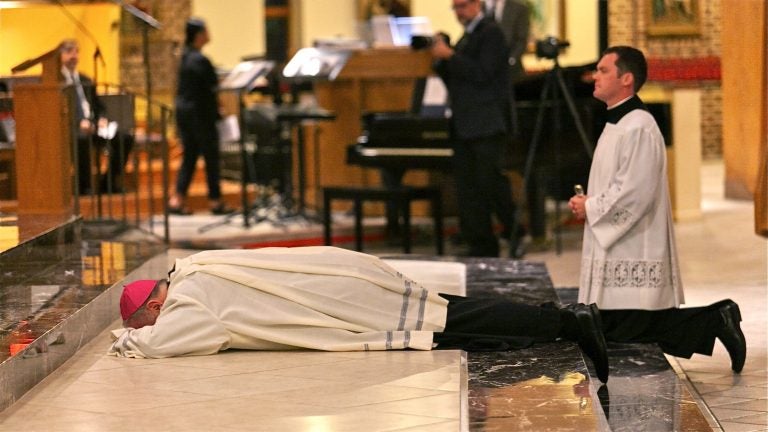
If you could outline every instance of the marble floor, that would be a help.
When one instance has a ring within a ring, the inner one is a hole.
[[[0,415],[0,430],[59,431],[145,430],[380,431],[527,430],[679,430],[768,431],[767,317],[768,309],[766,241],[752,234],[752,204],[722,199],[722,164],[709,162],[703,168],[703,219],[677,224],[677,238],[688,305],[701,305],[729,297],[740,303],[748,342],[748,359],[741,375],[732,375],[727,354],[719,344],[713,357],[698,357],[651,364],[637,346],[623,347],[622,360],[612,362],[612,377],[606,390],[592,376],[576,345],[547,346],[520,352],[510,362],[510,357],[454,351],[362,353],[275,353],[229,352],[214,356],[157,360],[123,360],[105,356],[110,334],[105,330],[80,349],[76,355]],[[535,291],[554,296],[554,289],[578,285],[579,233],[574,229],[563,233],[564,247],[561,254],[548,250],[526,254],[530,266],[509,271],[525,283],[505,282],[504,287],[530,286],[532,281],[549,286]],[[197,218],[172,218],[172,238],[187,238],[185,245],[203,244],[206,236],[225,242],[228,233],[242,244],[247,236],[236,223],[200,234]],[[174,248],[158,262],[134,272],[155,273],[176,255],[191,252]],[[397,248],[378,246],[366,252],[390,256]],[[294,237],[288,228],[273,229],[275,239]],[[529,366],[546,358],[543,369]],[[416,253],[431,254],[431,244]]]

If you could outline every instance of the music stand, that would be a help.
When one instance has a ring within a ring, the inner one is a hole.
[[[324,80],[333,81],[339,74],[346,64],[352,52],[344,49],[322,48],[302,48],[297,52],[285,66],[282,71],[282,76],[291,81],[296,82],[318,80]]]
[[[253,60],[240,63],[221,80],[219,87],[220,92],[228,91],[236,93],[238,102],[238,122],[240,130],[238,139],[241,157],[241,180],[241,196],[243,224],[246,228],[250,226],[249,218],[250,208],[247,195],[247,187],[248,177],[247,173],[249,161],[246,148],[245,118],[244,117],[245,107],[243,99],[243,95],[249,92],[256,87],[258,79],[267,75],[273,70],[275,62],[266,60]],[[224,220],[200,227],[198,232],[202,233],[227,222],[237,211],[225,216]]]
[[[305,120],[330,121],[336,118],[335,114],[329,111],[319,107],[302,107],[295,105],[285,107],[280,107],[277,112],[277,117],[278,122],[286,124],[289,129],[296,127],[297,141],[296,145],[297,149],[298,175],[298,202],[295,216],[301,217],[309,221],[309,219],[305,212],[306,168],[305,153],[305,141],[303,128],[301,126]],[[289,181],[287,196],[291,197],[293,191]]]
[[[352,51],[346,49],[324,48],[301,48],[285,66],[282,71],[283,78],[296,88],[300,83],[318,81],[334,81],[349,60]],[[329,121],[336,119],[335,114],[320,107],[310,106],[301,108],[294,99],[294,104],[286,107],[279,107],[277,115],[278,121],[287,125],[291,129],[297,126],[297,141],[298,181],[299,185],[297,215],[304,218],[308,219],[305,213],[305,151],[304,134],[300,124],[306,120]]]

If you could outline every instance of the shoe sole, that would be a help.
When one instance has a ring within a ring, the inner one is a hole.
[[[602,332],[603,328],[601,319],[599,309],[595,303],[589,305],[589,311],[593,318],[594,325],[597,327],[598,333],[602,339],[602,346],[607,346],[604,336]],[[607,383],[609,376],[610,366],[610,362],[606,351],[605,363],[608,368],[606,372],[606,376],[604,382],[601,378],[602,383]],[[590,359],[595,367],[596,370],[598,368],[594,359]]]
[[[731,318],[745,343],[745,355],[744,362],[741,363],[740,367],[734,368],[732,364],[732,370],[737,373],[740,373],[743,369],[744,364],[746,361],[746,338],[741,329],[739,325],[742,320],[740,309],[737,303],[729,300],[723,307],[727,308],[726,312]],[[716,336],[722,343],[723,343],[721,336]]]

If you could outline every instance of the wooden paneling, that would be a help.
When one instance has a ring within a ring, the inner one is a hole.
[[[760,165],[759,169],[758,182],[755,195],[755,231],[760,235],[768,238],[768,90],[768,58],[768,44],[763,43],[763,49],[762,67],[763,69],[763,88],[762,123],[763,127],[762,138],[762,144],[760,148]],[[768,25],[763,26],[764,36],[764,41],[768,41]],[[768,8],[764,9],[764,22],[768,24]]]
[[[15,116],[17,125],[16,134],[16,165],[18,208],[18,214],[52,214],[71,215],[73,211],[72,186],[71,142],[67,100],[60,84],[41,84],[37,85],[20,85],[14,89]]]
[[[725,186],[726,196],[731,198],[752,199],[757,189],[761,149],[766,143],[766,121],[765,96],[767,91],[765,66],[766,62],[766,3],[762,0],[722,0],[722,82],[723,104],[723,154],[726,175]]]

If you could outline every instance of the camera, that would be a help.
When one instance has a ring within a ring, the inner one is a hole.
[[[536,42],[536,55],[541,58],[556,59],[560,52],[565,48],[570,47],[570,42],[566,41],[562,41],[553,36],[549,36]]]
[[[413,50],[418,50],[427,49],[431,47],[434,43],[437,38],[442,38],[446,44],[450,45],[450,39],[448,35],[444,33],[438,33],[433,36],[423,35],[413,35],[411,38],[411,43],[410,45]]]

